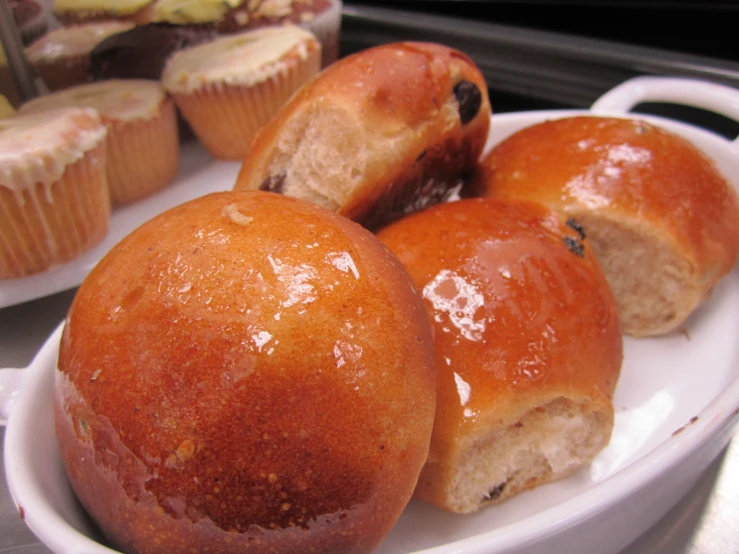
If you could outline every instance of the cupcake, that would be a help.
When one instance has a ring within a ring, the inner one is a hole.
[[[159,0],[152,8],[150,23],[138,26],[110,37],[98,44],[91,53],[90,72],[94,80],[126,78],[160,79],[165,63],[171,55],[183,49],[211,41],[221,35],[254,30],[268,26],[280,26],[286,23],[295,23],[313,33],[322,45],[322,63],[324,67],[338,58],[342,0],[301,0],[277,1],[253,0],[246,2],[239,0]]]
[[[0,220],[0,279],[15,278],[41,272],[77,257],[99,242],[107,233],[111,209],[105,170],[106,129],[94,109],[66,108],[30,115],[16,115],[0,120],[0,209],[4,215]]]
[[[9,102],[4,96],[0,95],[0,118],[5,118],[10,116],[14,114],[15,110]]]
[[[109,21],[84,24],[54,30],[35,42],[25,50],[29,61],[35,68],[50,90],[58,90],[90,81],[89,62],[90,53],[95,46],[103,40],[112,35],[126,31],[135,25],[130,22]]]
[[[91,52],[89,72],[93,80],[122,79],[145,79],[160,80],[166,62],[172,54],[180,50],[213,40],[218,36],[214,29],[202,28],[161,23],[156,24],[138,25],[128,30],[111,36],[101,41]]]
[[[342,4],[340,0],[159,0],[153,7],[151,14],[151,21],[183,25],[213,25],[219,33],[231,34],[268,26],[282,25],[288,23],[299,25],[313,33],[322,45],[322,65],[326,66],[338,58],[340,25]]]
[[[47,32],[49,24],[49,11],[46,5],[36,0],[9,0],[8,3],[23,44],[27,45]]]
[[[54,0],[52,11],[59,21],[64,25],[71,25],[88,22],[108,20],[131,21],[135,23],[143,23],[148,21],[150,12],[153,5],[153,0]]]
[[[142,80],[112,80],[103,82],[85,84],[37,98],[23,105],[19,110],[20,114],[35,113],[66,106],[84,106],[97,110],[108,129],[107,148],[107,177],[112,205],[116,206],[132,202],[150,195],[173,181],[179,166],[179,147],[175,106],[158,82]]]
[[[257,131],[268,122],[295,91],[320,70],[321,46],[311,33],[293,25],[276,27],[268,27],[223,38],[176,53],[166,64],[162,79],[165,88],[170,93],[200,141],[213,156],[223,159],[241,160],[248,150]]]

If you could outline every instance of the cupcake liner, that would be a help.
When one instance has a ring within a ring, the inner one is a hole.
[[[49,185],[40,183],[16,192],[0,185],[0,279],[15,278],[41,272],[54,266],[74,259],[102,240],[108,231],[111,207],[105,172],[106,147],[104,142],[88,152],[79,160],[69,166],[59,180]]]
[[[200,141],[214,157],[229,160],[241,160],[250,148],[256,133],[276,114],[292,95],[298,89],[318,72],[320,65],[320,49],[308,51],[308,59],[290,58],[285,61],[285,70],[262,82],[252,86],[215,83],[206,85],[191,93],[177,93],[173,95],[178,107]]]
[[[323,12],[317,15],[311,20],[302,22],[302,27],[313,33],[322,45],[322,59],[321,68],[325,67],[337,60],[339,56],[340,32],[342,9],[342,0],[329,0],[331,7]]]
[[[179,144],[176,111],[174,103],[170,98],[165,98],[158,113],[154,118],[120,122],[108,122],[107,175],[112,205],[117,206],[135,201],[150,195],[171,183],[175,178],[179,165]]]

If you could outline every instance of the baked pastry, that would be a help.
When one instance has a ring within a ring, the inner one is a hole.
[[[106,130],[95,110],[70,108],[24,116],[16,115],[0,120],[0,212],[3,216],[0,220],[0,279],[15,278],[41,272],[77,257],[100,241],[107,233],[110,214],[110,201],[105,180],[105,142]]]
[[[109,38],[97,46],[92,53],[90,72],[93,79],[130,78],[161,79],[163,68],[170,56],[179,51],[211,40],[223,34],[231,34],[294,22],[314,34],[321,44],[322,62],[324,67],[338,58],[341,14],[341,0],[285,0],[280,2],[256,0],[246,1],[179,0],[165,1],[161,0],[153,5],[153,12],[147,24],[141,24],[126,32]]]
[[[131,21],[135,23],[145,23],[149,19],[154,0],[53,0],[52,12],[63,25],[70,25],[105,20]]]
[[[175,53],[167,62],[162,77],[163,86],[171,94],[182,114],[206,149],[216,158],[240,161],[248,150],[257,131],[268,122],[297,89],[320,70],[320,45],[312,34],[296,26],[287,25],[279,27],[269,27],[222,38]]]
[[[106,173],[112,205],[117,206],[135,201],[148,196],[174,181],[179,165],[179,145],[175,105],[164,91],[159,82],[143,80],[112,80],[103,82],[81,85],[36,98],[21,106],[20,113],[34,113],[65,106],[83,106],[96,109],[108,128]]]
[[[162,74],[166,61],[176,52],[214,39],[217,35],[213,29],[167,24],[138,25],[127,31],[116,34],[100,42],[91,52],[89,73],[93,80],[124,79],[138,79],[161,80]]]
[[[274,194],[222,192],[185,203],[144,224],[112,249],[84,280],[70,309],[60,347],[56,395],[56,426],[62,459],[78,498],[111,541],[124,552],[170,553],[175,552],[369,552],[385,536],[410,498],[428,450],[435,406],[435,377],[431,331],[422,302],[403,267],[374,236],[352,222],[311,205]]]
[[[444,199],[459,182],[460,176],[474,167],[482,151],[488,132],[491,111],[485,82],[481,73],[470,59],[456,50],[431,43],[395,43],[372,48],[344,58],[322,71],[320,75],[294,95],[283,109],[259,134],[244,160],[235,188],[239,190],[264,189],[307,200],[344,215],[370,228],[376,228],[387,221]]]
[[[134,26],[132,22],[110,21],[105,21],[78,25],[53,30],[29,46],[26,50],[27,58],[51,91],[59,90],[90,81],[89,66],[89,57],[92,50],[98,43],[110,36],[128,30]]]
[[[735,191],[707,157],[692,144],[673,133],[637,119],[582,116],[545,122],[521,131],[496,146],[482,162],[477,193],[502,198],[517,198],[539,201],[578,220],[589,238],[617,299],[622,324],[626,333],[636,336],[662,335],[677,329],[716,283],[732,269],[739,254],[739,204]]]
[[[451,512],[467,513],[569,474],[591,461],[609,442],[614,422],[612,398],[622,364],[622,342],[615,302],[604,276],[575,220],[565,223],[553,212],[539,204],[488,199],[467,199],[435,206],[399,220],[377,234],[406,267],[423,296],[433,326],[438,377],[437,409],[428,461],[422,470],[415,495]]]
[[[328,65],[338,58],[342,1],[335,0],[226,0],[158,0],[154,6],[151,21],[156,22],[192,26],[210,26],[223,34],[231,34],[264,27],[288,24],[300,25],[315,35],[322,46],[322,66]]]

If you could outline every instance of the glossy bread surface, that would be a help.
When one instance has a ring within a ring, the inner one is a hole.
[[[591,210],[621,218],[644,221],[676,242],[686,257],[696,268],[696,276],[710,286],[718,275],[723,275],[735,262],[739,248],[739,204],[735,193],[711,160],[687,140],[669,131],[637,119],[579,116],[543,122],[522,130],[498,144],[482,161],[479,182],[483,193],[502,198],[515,198],[540,201],[556,209],[571,213],[580,210]]]
[[[427,452],[434,410],[434,378],[430,329],[421,300],[398,261],[372,235],[350,221],[310,205],[268,192],[217,193],[179,206],[143,225],[112,250],[83,282],[69,314],[61,345],[57,378],[57,424],[62,454],[77,495],[109,536],[125,551],[154,552],[198,551],[233,552],[249,548],[259,552],[368,551],[382,539],[408,501]]]
[[[612,412],[611,399],[619,374],[622,357],[622,342],[614,300],[589,247],[575,228],[564,225],[557,215],[542,206],[532,203],[486,199],[469,199],[433,207],[392,224],[377,235],[400,258],[421,291],[433,325],[437,366],[439,373],[437,414],[430,456],[441,455],[454,441],[487,433],[489,429],[512,425],[527,411],[559,397],[592,404]]]
[[[262,129],[244,160],[235,189],[265,189],[292,195],[297,188],[305,188],[300,195],[374,229],[390,220],[440,201],[465,173],[471,171],[482,152],[489,129],[491,109],[484,77],[471,59],[460,51],[438,44],[422,42],[402,42],[378,46],[346,57],[331,65],[298,91],[276,117]]]

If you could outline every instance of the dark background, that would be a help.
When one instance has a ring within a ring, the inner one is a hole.
[[[656,47],[725,59],[739,61],[739,1],[685,1],[583,0],[579,1],[531,0],[506,1],[498,0],[380,0],[345,0],[345,4],[371,5],[480,20],[544,30],[568,33],[591,38],[614,40],[646,46]]]

